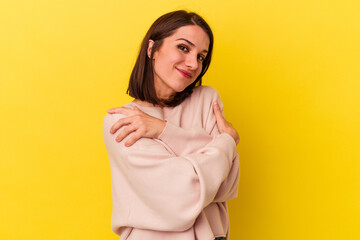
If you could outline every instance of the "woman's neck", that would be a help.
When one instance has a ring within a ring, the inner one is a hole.
[[[146,107],[162,107],[158,105],[155,105],[146,101],[143,101],[138,99],[134,99],[133,102],[141,106]]]

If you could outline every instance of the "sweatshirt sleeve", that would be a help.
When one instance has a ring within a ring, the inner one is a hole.
[[[193,128],[185,129],[177,126],[170,122],[166,122],[165,128],[159,136],[158,139],[162,141],[165,144],[178,156],[184,155],[192,153],[201,148],[213,140],[212,136],[202,128]]]
[[[168,122],[165,127],[159,138],[161,141],[177,155],[180,156],[192,153],[206,145],[216,136],[220,134],[217,125],[212,105],[213,102],[218,102],[222,113],[224,116],[223,105],[221,99],[218,93],[214,88],[207,86],[202,86],[202,92],[196,97],[197,109],[202,109],[202,119],[203,121],[202,128],[199,127],[195,128],[185,129]],[[237,197],[240,172],[238,153],[230,166],[230,170],[228,175],[219,188],[216,196],[213,201],[216,202],[224,202]]]
[[[234,159],[237,155],[235,142],[229,134],[219,134],[208,143],[191,154],[177,156],[166,148],[161,141],[152,139],[142,138],[130,147],[125,147],[124,143],[129,136],[119,143],[115,141],[116,134],[109,134],[110,127],[120,118],[119,114],[107,115],[104,120],[103,133],[105,144],[110,160],[112,180],[113,208],[112,225],[114,232],[119,233],[118,227],[125,226],[163,231],[183,231],[191,227],[203,208],[210,204],[214,199],[222,182],[227,178]]]
[[[212,103],[216,102],[219,104],[222,114],[224,114],[223,109],[223,105],[219,95],[215,89],[211,87],[207,86],[203,86],[200,91],[192,94],[197,95],[194,97],[195,101],[190,103],[186,106],[190,108],[196,106],[197,111],[201,111],[201,121],[202,119],[201,127],[199,126],[186,129],[175,125],[168,121],[164,129],[158,138],[168,146],[176,155],[180,156],[186,154],[192,153],[197,150],[204,146],[212,140],[214,136],[216,136],[220,134],[216,123],[216,119],[213,110]]]

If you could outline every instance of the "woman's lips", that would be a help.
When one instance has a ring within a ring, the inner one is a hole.
[[[185,78],[191,78],[192,75],[188,72],[187,71],[176,68]]]

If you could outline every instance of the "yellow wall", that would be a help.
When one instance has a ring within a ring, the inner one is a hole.
[[[204,82],[217,88],[223,99],[227,119],[237,128],[240,134],[241,178],[238,198],[230,202],[232,240],[345,239],[360,239],[360,2],[356,0],[322,1],[318,0],[199,1],[189,0],[180,1],[52,0],[1,0],[0,5],[0,140],[0,240],[37,239],[88,239],[119,239],[110,229],[111,204],[110,169],[102,137],[102,122],[106,109],[121,105],[131,100],[125,93],[128,79],[141,40],[151,23],[163,13],[181,8],[196,11],[205,17],[213,28],[215,39],[214,59]]]

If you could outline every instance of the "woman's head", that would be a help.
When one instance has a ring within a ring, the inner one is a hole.
[[[181,103],[185,98],[191,94],[194,87],[201,84],[201,79],[207,70],[210,64],[213,45],[213,35],[209,26],[200,16],[195,13],[183,11],[175,11],[166,14],[157,19],[151,26],[143,40],[137,60],[131,75],[128,90],[129,95],[137,99],[158,105],[175,106]],[[168,86],[175,91],[169,98],[163,99],[159,94],[159,82],[168,85],[174,79],[180,83]],[[180,79],[184,80],[181,84]]]

